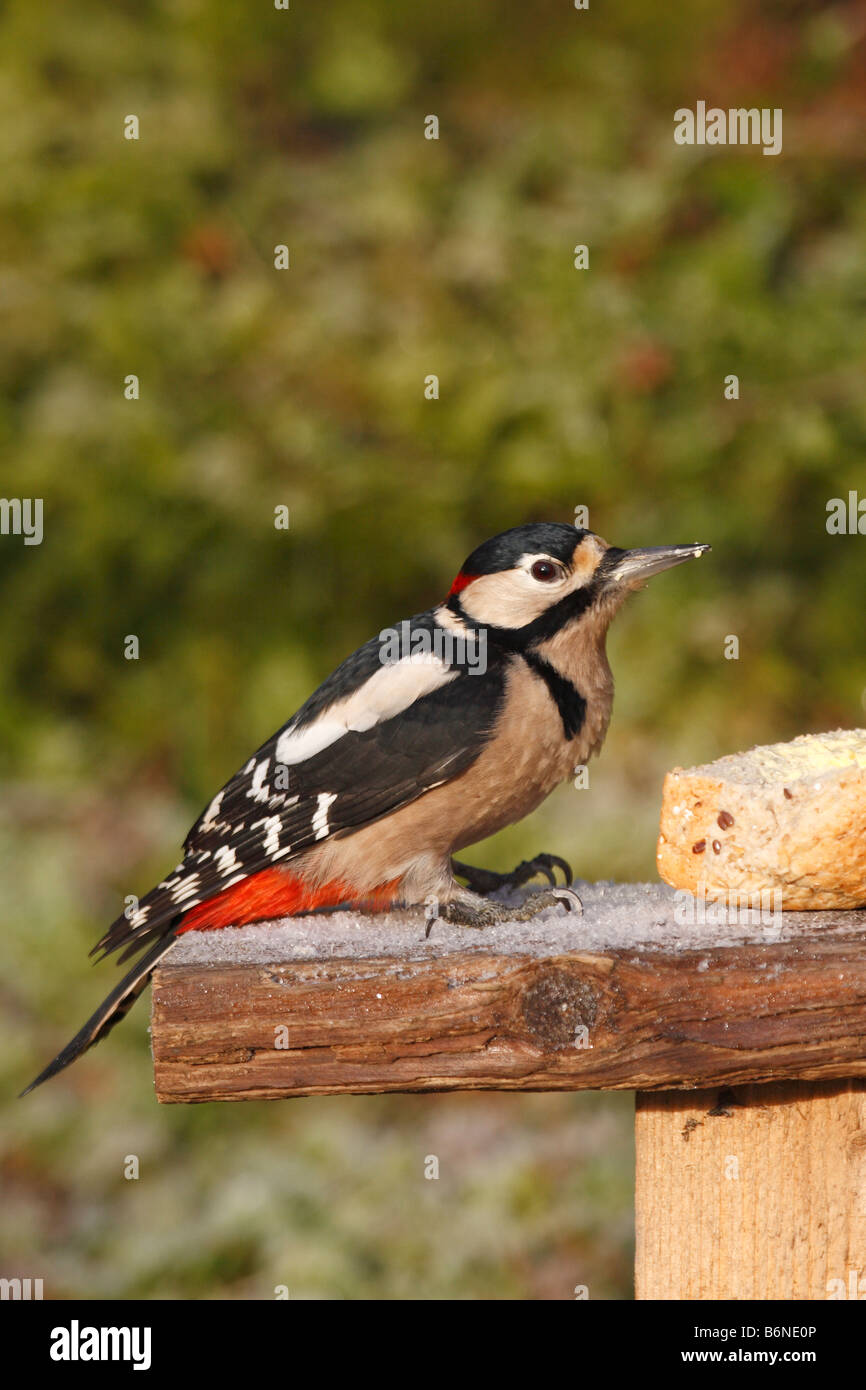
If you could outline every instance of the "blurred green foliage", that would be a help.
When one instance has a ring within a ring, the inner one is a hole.
[[[79,1023],[106,985],[85,972],[83,955],[127,892],[141,892],[172,863],[187,824],[223,781],[346,653],[381,627],[437,601],[468,551],[493,532],[529,519],[569,520],[586,503],[593,528],[618,545],[709,540],[710,558],[660,578],[619,617],[610,645],[618,692],[612,731],[587,793],[564,788],[531,820],[480,849],[477,860],[501,867],[540,847],[569,856],[582,876],[651,876],[660,781],[666,767],[809,730],[864,722],[864,538],[826,534],[826,500],[866,486],[863,5],[690,0],[666,9],[634,0],[577,13],[563,0],[392,5],[383,0],[294,1],[288,12],[222,0],[84,0],[50,22],[42,8],[11,0],[0,18],[2,495],[45,498],[44,544],[0,537],[0,720],[3,766],[3,1076],[10,1094]],[[3,1273],[45,1274],[55,1295],[269,1296],[275,1282],[304,1297],[568,1297],[579,1282],[601,1297],[629,1295],[629,1147],[627,1103],[598,1097],[372,1099],[157,1112],[148,1091],[143,1006],[106,1046],[13,1112],[5,1128]],[[784,109],[784,153],[674,146],[673,111],[701,100]],[[439,1152],[449,1180],[425,1185],[419,1176],[425,1152]],[[139,1184],[119,1177],[126,1152],[146,1154]],[[577,243],[590,246],[590,270],[573,269]],[[740,637],[739,661],[722,659],[727,634]],[[290,246],[290,270],[273,269],[277,244]],[[140,376],[140,400],[123,399],[127,374]],[[727,374],[740,376],[740,400],[723,399]],[[128,633],[140,637],[140,660],[122,658]],[[272,525],[279,504],[292,509],[288,533]],[[122,138],[129,113],[140,117],[140,140]],[[440,117],[440,140],[422,138],[429,113]],[[440,377],[440,400],[423,398],[429,373]]]

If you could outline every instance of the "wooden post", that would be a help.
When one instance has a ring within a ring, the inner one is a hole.
[[[428,941],[419,910],[366,917],[337,913],[183,937],[153,977],[152,1033],[156,1090],[160,1101],[181,1102],[389,1091],[634,1089],[637,1102],[637,1296],[645,1299],[866,1297],[866,941],[863,912],[792,913],[765,924],[731,919],[720,925],[678,923],[673,891],[661,885],[577,885],[586,910],[582,917],[563,913],[477,932],[437,923]]]
[[[866,1081],[786,1082],[699,1091],[638,1093],[636,1123],[636,1296],[640,1299],[710,1300],[866,1298]]]

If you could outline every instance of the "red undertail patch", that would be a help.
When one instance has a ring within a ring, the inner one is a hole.
[[[350,886],[338,879],[313,889],[296,876],[282,868],[271,868],[260,871],[227,888],[217,895],[191,909],[184,917],[177,935],[193,930],[209,930],[309,912],[318,908],[332,908],[349,901],[360,910],[376,911],[386,909],[396,898],[399,879],[379,886],[362,900],[356,899]]]

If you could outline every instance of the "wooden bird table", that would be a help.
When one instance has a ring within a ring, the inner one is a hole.
[[[162,1102],[270,1099],[308,1095],[472,1089],[527,1090],[626,1089],[636,1091],[636,1295],[643,1299],[814,1299],[866,1297],[866,912],[785,913],[763,922],[729,912],[722,923],[689,922],[688,901],[663,885],[575,884],[586,909],[582,917],[554,910],[530,923],[507,923],[481,932],[436,922],[428,940],[421,909],[364,917],[349,911],[184,936],[154,974],[152,1032],[156,1092]]]

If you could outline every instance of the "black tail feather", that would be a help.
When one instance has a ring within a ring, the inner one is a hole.
[[[141,992],[146,988],[154,968],[163,955],[175,944],[176,932],[172,929],[148,950],[108,996],[75,1036],[30,1084],[20,1093],[22,1097],[67,1067],[88,1049],[103,1038],[126,1015]]]

